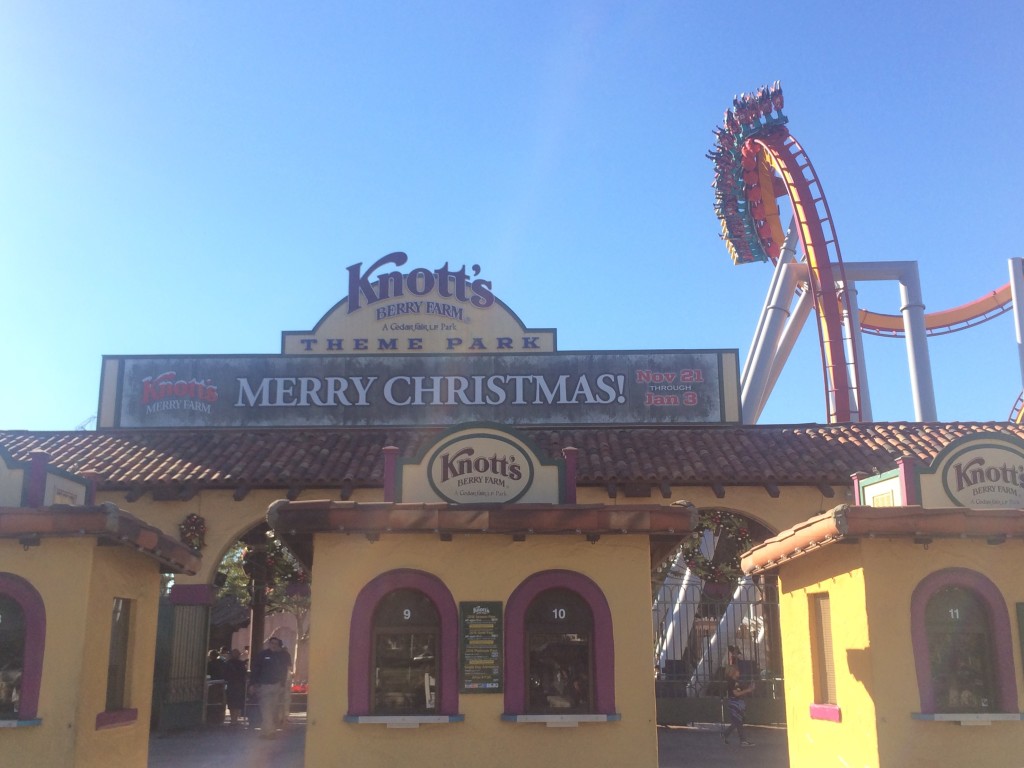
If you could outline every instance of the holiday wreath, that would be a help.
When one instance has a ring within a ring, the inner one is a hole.
[[[197,514],[193,513],[187,516],[179,526],[180,541],[195,550],[201,550],[205,545],[205,534],[207,530],[205,520]]]
[[[685,565],[694,574],[706,582],[721,583],[736,583],[743,576],[740,566],[740,555],[750,546],[752,539],[750,531],[743,519],[735,514],[718,510],[709,510],[699,513],[698,524],[692,534],[680,547],[680,555],[677,561],[680,565]],[[706,556],[701,549],[701,545],[705,531],[712,531],[719,541],[711,557]]]

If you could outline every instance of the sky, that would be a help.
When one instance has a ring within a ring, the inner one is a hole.
[[[916,260],[928,311],[964,304],[1008,282],[1008,259],[1024,256],[1021,222],[1024,4],[1010,2],[855,3],[521,2],[79,2],[7,0],[0,7],[0,319],[0,429],[67,430],[93,426],[102,355],[279,353],[281,331],[311,328],[346,293],[347,266],[404,250],[412,266],[479,265],[496,293],[530,328],[557,328],[559,350],[736,349],[745,362],[772,273],[769,264],[732,265],[713,210],[712,134],[734,95],[780,79],[791,131],[811,158],[826,193],[845,261]],[[1021,391],[1021,368],[1010,314],[975,328],[929,341],[939,421],[1004,421]],[[808,324],[761,417],[761,423],[797,424],[826,421],[820,349],[814,324]],[[866,362],[875,420],[914,420],[904,341],[868,338]],[[896,284],[860,285],[860,306],[895,315],[901,308]]]

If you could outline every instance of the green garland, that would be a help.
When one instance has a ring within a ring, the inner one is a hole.
[[[742,578],[743,574],[740,568],[740,555],[751,546],[752,539],[750,531],[741,517],[732,513],[716,510],[711,510],[699,513],[697,526],[690,537],[681,545],[679,562],[685,565],[694,574],[706,582],[735,584]],[[719,538],[719,544],[712,558],[705,556],[701,550],[701,542],[706,531],[713,531]]]

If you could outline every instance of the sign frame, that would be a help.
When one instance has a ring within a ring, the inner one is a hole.
[[[459,605],[459,690],[461,694],[504,693],[504,604],[500,601],[461,601]],[[470,681],[475,676],[468,674],[470,663],[475,661],[480,672],[486,666],[490,675],[481,675],[483,682],[478,684]],[[477,654],[469,653],[473,639],[478,639],[480,649],[491,649],[479,658],[474,658]]]

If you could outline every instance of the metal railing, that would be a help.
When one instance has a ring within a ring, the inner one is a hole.
[[[735,587],[702,583],[688,574],[682,578],[669,580],[657,590],[653,604],[654,638],[654,663],[657,697],[662,698],[722,697],[725,692],[725,666],[733,662],[739,669],[742,682],[755,682],[754,698],[783,699],[780,635],[778,625],[778,596],[774,584],[755,584],[746,578]]]

